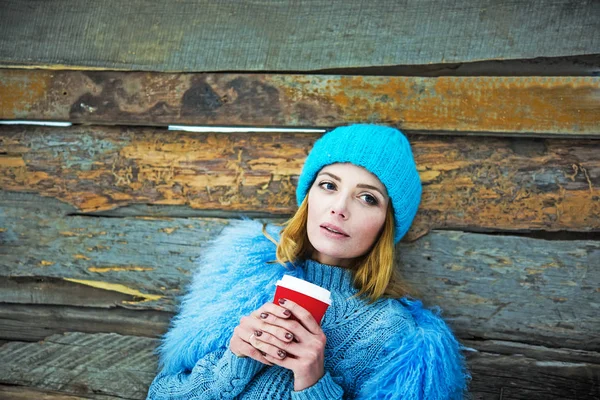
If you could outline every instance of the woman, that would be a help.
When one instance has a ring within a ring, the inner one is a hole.
[[[417,211],[421,195],[421,184],[408,141],[402,133],[391,127],[358,124],[334,129],[318,140],[308,156],[299,179],[296,195],[299,208],[280,233],[274,226],[264,227],[255,221],[241,221],[227,228],[205,253],[188,292],[159,350],[162,369],[150,387],[148,399],[372,399],[459,399],[463,396],[469,376],[455,338],[439,316],[422,308],[421,302],[404,297],[400,300],[393,298],[408,294],[397,279],[392,283],[394,246],[408,230]],[[290,300],[272,303],[276,282],[284,273],[305,279],[331,291],[332,302],[320,326],[307,311]],[[272,236],[279,237],[277,247],[272,243]]]

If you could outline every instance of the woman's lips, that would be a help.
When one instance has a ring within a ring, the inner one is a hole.
[[[346,238],[350,236],[344,231],[340,228],[334,225],[330,224],[324,224],[320,226],[320,227],[323,233],[329,237],[336,238]]]

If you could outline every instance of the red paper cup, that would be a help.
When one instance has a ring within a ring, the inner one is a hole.
[[[274,302],[277,305],[280,298],[288,299],[298,304],[310,312],[319,325],[327,309],[331,303],[330,294],[328,290],[304,280],[288,275],[284,275],[281,280],[277,281]]]

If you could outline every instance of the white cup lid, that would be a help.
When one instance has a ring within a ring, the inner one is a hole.
[[[281,286],[310,296],[326,304],[331,305],[330,291],[326,289],[314,284],[304,280],[294,277],[290,275],[283,275],[282,279],[278,280],[276,283],[277,286]]]

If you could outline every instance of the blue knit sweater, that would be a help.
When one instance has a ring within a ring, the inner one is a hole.
[[[423,308],[420,302],[407,299],[382,299],[372,304],[354,296],[357,292],[352,283],[350,270],[306,260],[290,270],[273,263],[275,246],[261,234],[262,225],[252,221],[241,221],[226,229],[206,253],[168,333],[159,349],[161,369],[149,388],[148,399],[294,399],[298,400],[327,399],[461,399],[469,377],[457,341],[439,316]],[[275,281],[284,273],[298,276],[332,291],[332,303],[322,320],[322,328],[327,338],[325,353],[325,375],[314,385],[299,392],[293,391],[293,373],[279,366],[268,366],[249,358],[239,358],[228,349],[228,342],[240,318],[272,299]],[[270,226],[268,232],[277,237],[278,229]]]

